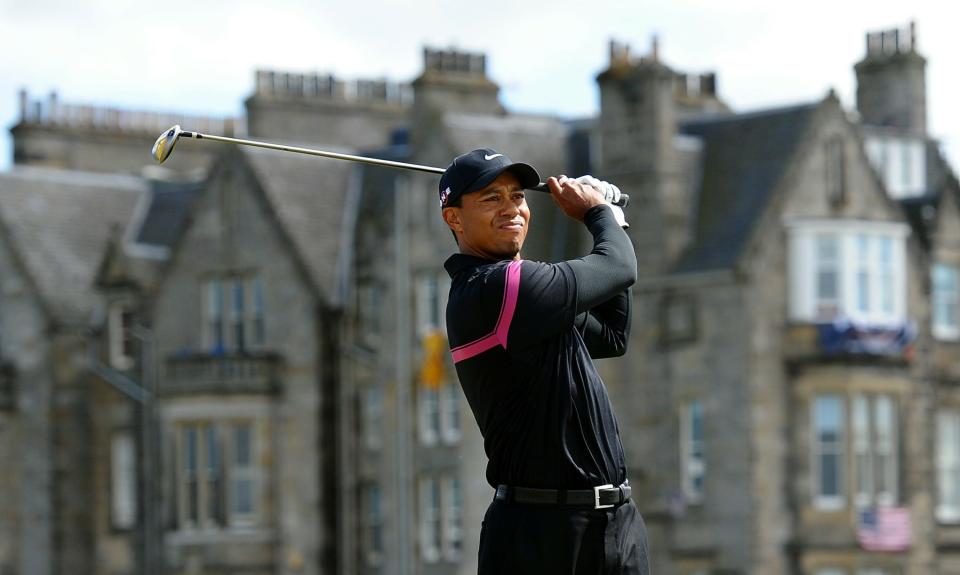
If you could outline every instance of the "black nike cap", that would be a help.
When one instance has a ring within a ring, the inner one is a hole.
[[[492,149],[485,148],[474,150],[459,156],[447,167],[440,180],[439,193],[441,207],[445,207],[463,195],[486,187],[505,171],[510,171],[516,176],[519,183],[524,189],[531,189],[540,183],[540,177],[536,170],[528,164],[512,162],[508,157]]]

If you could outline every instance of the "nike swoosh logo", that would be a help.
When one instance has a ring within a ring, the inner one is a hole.
[[[498,157],[502,157],[502,154],[496,154],[492,155],[484,155],[485,160],[489,160],[488,161]]]

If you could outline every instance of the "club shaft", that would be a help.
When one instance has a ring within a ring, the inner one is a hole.
[[[195,132],[183,131],[180,136],[197,139],[206,139],[228,143],[303,154],[388,167],[418,171],[436,174],[443,174],[444,169],[435,167],[401,162],[367,157],[286,145],[276,144],[236,138],[211,135]]]
[[[358,162],[373,165],[417,171],[435,174],[443,174],[445,169],[436,167],[381,159],[293,146],[284,145],[243,139],[212,135],[189,131],[182,131],[180,137],[199,139],[205,139],[227,143],[249,146],[342,160]],[[540,192],[549,193],[548,185],[542,182],[529,189]],[[619,205],[626,205],[628,198],[625,193]]]

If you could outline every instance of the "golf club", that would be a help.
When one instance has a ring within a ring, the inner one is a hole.
[[[174,125],[159,136],[152,148],[152,156],[160,165],[168,158],[181,137],[197,139],[204,139],[240,145],[250,146],[309,155],[402,169],[438,174],[442,174],[446,171],[442,168],[353,155],[263,142],[220,136],[211,135],[184,130],[178,125]],[[541,182],[531,190],[549,193],[547,185]],[[629,198],[626,194],[621,194],[620,200],[615,204],[623,207],[627,205]]]

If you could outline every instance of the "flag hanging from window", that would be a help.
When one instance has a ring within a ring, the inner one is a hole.
[[[423,362],[420,371],[420,381],[426,387],[432,389],[438,389],[443,386],[445,379],[446,356],[448,348],[447,338],[442,331],[436,330],[424,336],[422,344],[423,348]]]
[[[859,512],[857,531],[857,539],[863,549],[873,551],[902,551],[910,548],[911,538],[911,527],[909,509],[902,507],[881,507],[864,509]]]

